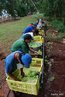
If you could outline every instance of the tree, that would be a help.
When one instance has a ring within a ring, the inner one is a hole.
[[[14,18],[16,16],[15,12],[15,8],[16,0],[7,0],[6,3],[6,7],[5,8],[9,14],[11,14]]]
[[[6,3],[5,5],[6,0],[0,0],[0,15],[3,9],[5,9]]]
[[[16,0],[15,10],[17,11],[18,16],[25,16],[26,14],[26,5],[25,7],[26,3],[25,5],[25,0],[24,1],[22,0]]]
[[[57,0],[46,0],[47,2],[47,6],[45,10],[46,15],[58,18],[58,17],[63,18],[61,17],[65,17],[65,0],[59,0],[61,1]]]

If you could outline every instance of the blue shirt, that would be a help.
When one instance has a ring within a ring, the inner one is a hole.
[[[16,70],[17,68],[17,63],[19,63],[18,60],[17,61],[14,57],[14,55],[16,52],[20,53],[21,56],[22,52],[18,51],[16,51],[12,53],[7,56],[5,60],[5,70],[7,74],[9,73],[10,74]]]
[[[26,28],[23,32],[23,34],[30,32],[32,32],[33,29],[34,31],[34,27],[33,26],[30,26],[26,27]]]

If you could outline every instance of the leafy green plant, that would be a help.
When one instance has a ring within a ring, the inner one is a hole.
[[[60,21],[56,19],[52,21],[51,24],[54,28],[55,28],[60,32],[65,32],[65,28],[64,24]]]

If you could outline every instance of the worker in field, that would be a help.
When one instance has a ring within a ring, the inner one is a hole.
[[[29,68],[32,61],[32,58],[30,54],[23,54],[23,52],[18,51],[14,51],[16,52],[13,52],[6,57],[5,62],[5,70],[6,76],[8,76],[13,79],[16,80],[21,80],[16,78],[18,77],[14,75],[14,71],[18,69],[22,72],[21,73],[22,77],[26,75],[25,74],[23,71],[23,67]]]
[[[32,23],[31,23],[27,26],[36,26]]]
[[[32,53],[37,53],[37,52],[33,50],[33,49],[29,47],[29,44],[33,38],[32,37],[30,34],[26,34],[23,39],[20,39],[14,42],[11,48],[11,52],[17,51],[17,50],[22,52],[25,53],[29,53],[29,51],[34,52]]]
[[[37,25],[37,29],[41,29],[42,27],[42,19],[39,19],[39,21]]]
[[[34,34],[32,33],[35,31],[29,30],[29,32],[28,30],[25,34],[24,31],[20,38],[23,39],[26,34],[30,34],[33,38]],[[28,26],[33,26],[35,24],[31,23],[27,26],[30,27]]]
[[[41,18],[39,20],[38,18],[35,24],[34,24],[37,29],[41,29],[44,25],[45,27],[46,22]]]
[[[23,34],[30,32],[33,32],[34,34],[35,28],[35,27],[33,23],[31,24],[24,29]]]
[[[29,33],[22,34],[20,38],[20,39],[24,39],[24,38],[27,34],[31,35],[32,39],[35,39],[33,37],[33,35],[34,37],[33,32],[27,32]]]
[[[39,31],[44,30],[46,36],[47,27],[47,23],[43,20],[43,18],[40,19],[37,19],[36,23],[34,24],[37,30]],[[38,35],[42,35],[44,33],[40,34],[38,31]]]
[[[31,24],[30,24],[24,29],[23,34],[30,33],[30,32],[34,34],[32,35],[38,35],[38,31],[36,27],[32,22]]]

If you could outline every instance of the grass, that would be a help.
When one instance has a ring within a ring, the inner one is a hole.
[[[9,22],[0,24],[0,47],[4,48],[3,51],[8,51],[6,50],[10,51],[10,48],[12,44],[15,40],[19,39],[19,38],[21,35],[25,27],[30,23],[34,22],[36,19],[34,17],[30,16],[26,17],[21,18],[21,20],[13,21],[14,22]]]

